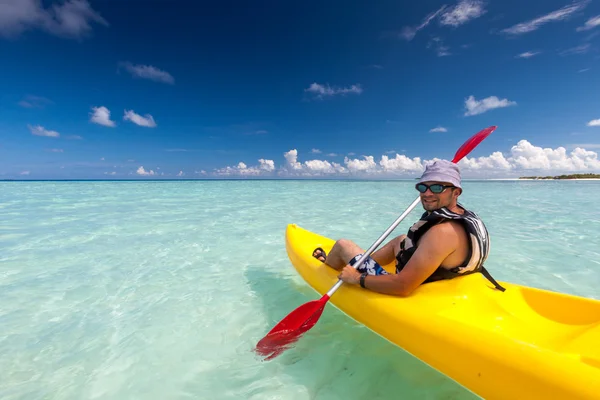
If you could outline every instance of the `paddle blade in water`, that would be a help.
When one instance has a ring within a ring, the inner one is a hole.
[[[470,138],[458,149],[452,162],[457,163],[468,154],[482,141],[494,131],[498,126],[491,126],[484,129],[474,135]]]
[[[257,344],[255,351],[262,356],[267,356],[266,360],[270,360],[280,354],[299,339],[301,335],[312,328],[318,321],[329,298],[326,294],[321,299],[308,302],[297,308],[289,314],[280,322],[262,339]]]

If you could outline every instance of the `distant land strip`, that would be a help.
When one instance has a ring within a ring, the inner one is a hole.
[[[533,176],[519,177],[519,179],[600,179],[600,174],[586,173],[584,174],[574,174],[554,176]]]

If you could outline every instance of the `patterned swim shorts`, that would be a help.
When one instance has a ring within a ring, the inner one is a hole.
[[[373,259],[369,256],[364,260],[362,265],[358,266],[356,269],[361,273],[365,272],[369,275],[388,275],[387,271],[382,267]],[[360,253],[350,260],[349,263],[352,267],[357,262],[364,253]]]

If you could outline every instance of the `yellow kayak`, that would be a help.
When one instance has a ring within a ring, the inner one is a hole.
[[[485,399],[600,399],[600,301],[502,282],[505,292],[494,289],[493,285],[479,273],[454,279],[424,284],[406,298],[380,294],[353,285],[343,284],[333,295],[329,301],[349,316]],[[335,241],[309,231],[291,223],[286,230],[286,250],[293,266],[308,284],[320,294],[326,293],[337,281],[338,272],[312,257],[313,250],[320,246],[328,253]],[[395,271],[395,265],[383,266],[390,272]]]

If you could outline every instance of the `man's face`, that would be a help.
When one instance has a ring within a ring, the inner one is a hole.
[[[447,207],[454,203],[460,193],[460,189],[456,188],[445,187],[441,193],[433,193],[429,187],[424,193],[420,193],[420,197],[423,208],[427,211],[432,211],[443,207]],[[423,184],[429,186],[437,184],[447,186],[453,186],[449,183],[436,181],[427,181]]]

